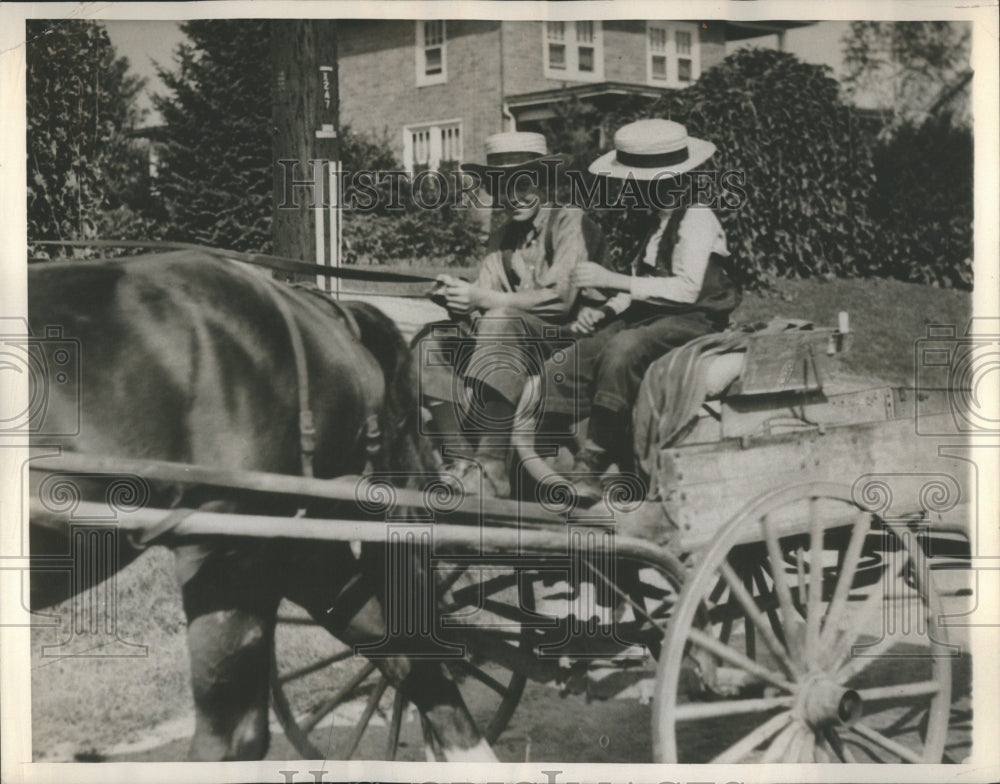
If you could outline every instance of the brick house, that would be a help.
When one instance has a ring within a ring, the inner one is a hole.
[[[341,122],[360,132],[388,133],[395,153],[407,169],[480,159],[486,136],[502,130],[531,130],[554,114],[552,105],[572,95],[606,108],[622,96],[639,96],[654,100],[665,91],[684,88],[726,56],[726,42],[774,34],[780,47],[786,29],[808,23],[797,22],[655,21],[618,20],[549,22],[481,20],[342,20],[337,31]]]

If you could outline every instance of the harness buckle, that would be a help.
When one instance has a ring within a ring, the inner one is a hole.
[[[316,433],[313,414],[310,409],[302,409],[300,412],[299,422],[300,438],[300,446],[301,450],[304,455],[313,455],[315,451],[316,437]]]

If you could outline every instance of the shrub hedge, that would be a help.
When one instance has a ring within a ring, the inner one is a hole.
[[[569,107],[544,129],[553,148],[570,152],[576,165],[584,166],[602,151],[593,141],[600,135],[585,128],[602,130],[608,148],[616,128],[638,117],[663,117],[684,123],[692,135],[713,141],[719,149],[708,166],[718,172],[735,171],[745,175],[746,202],[736,210],[718,210],[746,288],[765,288],[780,278],[883,276],[944,286],[971,287],[972,152],[970,132],[953,126],[946,117],[932,118],[922,127],[905,127],[887,141],[877,142],[877,128],[863,125],[858,112],[842,100],[839,86],[828,67],[803,63],[790,54],[768,49],[745,49],[732,54],[687,89],[669,93],[653,105],[627,106],[603,119],[585,107]],[[595,216],[604,224],[612,248],[628,247],[629,222],[614,212]]]

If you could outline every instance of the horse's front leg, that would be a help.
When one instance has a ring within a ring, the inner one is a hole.
[[[447,761],[495,761],[496,757],[480,732],[467,708],[456,684],[449,676],[441,661],[430,656],[408,655],[414,648],[414,641],[409,639],[395,641],[387,639],[387,627],[383,605],[379,598],[385,587],[382,560],[365,557],[355,562],[347,544],[312,548],[296,560],[303,568],[298,568],[286,595],[309,612],[318,623],[347,645],[364,647],[377,646],[383,654],[371,659],[406,699],[413,703],[429,723],[433,734],[434,748]]]
[[[188,622],[187,636],[196,719],[195,732],[189,750],[189,759],[211,761],[263,759],[269,746],[268,709],[269,705],[268,680],[270,642],[273,635],[278,597],[276,584],[263,542],[247,542],[229,538],[219,542],[186,544],[175,548],[185,611]]]

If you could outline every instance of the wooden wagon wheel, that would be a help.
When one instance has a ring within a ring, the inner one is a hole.
[[[813,482],[771,493],[722,528],[689,576],[676,609],[658,668],[653,723],[655,760],[662,762],[941,762],[950,711],[952,649],[937,621],[942,610],[916,537],[907,526],[888,524],[855,506],[848,488]],[[710,687],[685,702],[692,666]]]
[[[352,648],[343,645],[294,605],[285,602],[280,609],[277,627],[272,642],[270,684],[273,710],[293,747],[306,759],[349,759],[358,755],[370,759],[396,759],[402,747],[424,746],[426,752],[418,757],[434,759],[426,728],[416,720],[416,712],[368,659],[354,656]],[[479,660],[472,651],[463,659],[447,660],[446,665],[457,682],[487,742],[493,744],[509,723],[526,684],[526,677],[492,662]],[[526,644],[524,632],[512,630],[494,630],[495,644],[519,647]],[[517,603],[516,576],[502,586],[493,584],[489,590]],[[452,584],[465,580],[469,590],[468,568],[459,566],[443,579]],[[344,724],[342,732],[331,733],[330,722]]]

